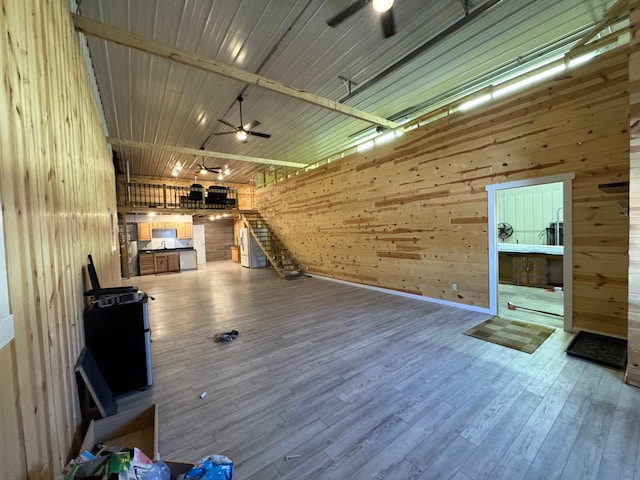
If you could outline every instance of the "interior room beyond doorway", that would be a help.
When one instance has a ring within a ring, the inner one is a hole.
[[[556,328],[564,328],[564,282],[563,273],[564,241],[563,182],[549,183],[508,188],[496,191],[496,207],[498,270],[498,314],[503,317],[546,325]]]

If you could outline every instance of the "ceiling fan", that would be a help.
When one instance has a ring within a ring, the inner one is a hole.
[[[362,9],[370,3],[376,11],[380,13],[380,18],[382,26],[384,38],[388,38],[395,34],[395,27],[392,7],[393,3],[393,0],[357,0],[326,22],[330,27],[334,27],[342,22]]]
[[[207,172],[217,174],[221,173],[224,169],[220,167],[207,167],[204,162],[204,158],[202,162],[202,163],[197,166],[197,170],[202,174],[206,173]]]
[[[224,120],[218,119],[219,122],[233,129],[233,131],[214,133],[214,135],[235,134],[238,139],[244,143],[246,143],[248,135],[256,136],[264,138],[270,138],[271,135],[251,130],[261,123],[256,120],[246,125],[243,124],[242,115],[242,106],[243,98],[241,94],[236,98],[239,104],[240,116],[240,126],[235,126]]]

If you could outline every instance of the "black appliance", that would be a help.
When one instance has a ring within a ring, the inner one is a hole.
[[[92,306],[85,309],[84,316],[85,342],[93,354],[97,364],[114,396],[129,392],[146,388],[152,384],[152,375],[150,349],[150,333],[148,315],[148,304],[146,300],[115,304],[101,307]]]
[[[90,349],[109,388],[114,396],[148,387],[152,384],[152,377],[150,347],[150,333],[148,313],[147,295],[143,292],[138,291],[137,287],[123,287],[101,288],[91,255],[89,255],[88,271],[92,286],[91,290],[85,292],[85,296],[89,297],[89,304],[84,312],[85,345]]]
[[[563,245],[563,222],[558,222],[558,224],[555,222],[551,222],[547,228],[546,226],[546,245]],[[556,230],[557,231],[559,240],[560,241],[556,242]]]

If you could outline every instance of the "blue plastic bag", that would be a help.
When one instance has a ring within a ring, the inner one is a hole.
[[[191,468],[184,476],[184,480],[232,480],[233,476],[233,463],[228,457],[221,455],[212,455],[202,460],[198,465]]]

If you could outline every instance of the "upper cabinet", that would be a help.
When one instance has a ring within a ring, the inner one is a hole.
[[[152,222],[151,227],[153,229],[176,229],[177,227],[176,223],[172,222]]]
[[[152,241],[151,226],[151,222],[137,222],[137,239],[140,241]]]
[[[179,239],[192,239],[192,222],[137,222],[138,240],[141,241],[152,241],[152,230],[157,229],[176,229],[176,237]]]
[[[191,239],[192,237],[192,223],[188,222],[185,222],[181,223],[177,223],[177,238],[180,239]]]

